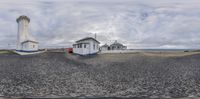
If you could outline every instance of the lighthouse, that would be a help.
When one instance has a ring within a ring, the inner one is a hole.
[[[38,47],[39,43],[33,39],[34,38],[30,36],[29,32],[29,28],[30,18],[26,17],[28,16],[23,15],[21,16],[16,20],[18,24],[18,29],[17,42],[17,46],[16,50],[22,52],[33,52],[38,51]]]

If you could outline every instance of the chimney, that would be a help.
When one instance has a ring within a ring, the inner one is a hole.
[[[95,34],[95,40],[96,38],[96,32]]]

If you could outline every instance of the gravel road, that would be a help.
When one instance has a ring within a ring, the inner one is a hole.
[[[82,56],[60,53],[47,52],[42,54],[25,56],[21,56],[14,54],[0,54],[0,95],[10,97],[10,96],[15,97],[129,97],[164,98],[191,97],[196,97],[200,96],[200,54],[189,55],[168,57],[164,57],[156,55],[147,55],[142,53],[122,54],[104,54],[84,57]]]

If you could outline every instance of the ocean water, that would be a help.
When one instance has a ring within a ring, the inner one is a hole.
[[[128,49],[129,51],[136,52],[182,52],[187,51],[191,52],[192,51],[196,51],[200,49]]]

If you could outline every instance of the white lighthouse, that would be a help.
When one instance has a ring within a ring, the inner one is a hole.
[[[16,20],[18,24],[18,30],[17,45],[17,51],[24,52],[34,52],[38,51],[38,45],[39,43],[34,40],[33,37],[32,38],[29,34],[29,25],[30,19],[26,16],[23,15],[21,16]]]

